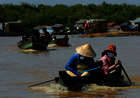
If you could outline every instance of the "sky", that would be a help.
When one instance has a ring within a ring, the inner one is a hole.
[[[83,4],[85,5],[93,3],[96,4],[100,4],[104,1],[108,3],[115,4],[122,4],[123,3],[135,5],[140,5],[140,0],[0,0],[0,4],[10,4],[8,3],[12,4],[10,3],[15,4],[20,4],[24,2],[25,3],[27,3],[35,5],[42,4],[46,5],[50,5],[63,4],[68,5]]]

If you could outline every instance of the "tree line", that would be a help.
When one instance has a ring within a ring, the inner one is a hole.
[[[43,4],[37,5],[32,5],[25,3],[19,4],[21,5],[6,4],[0,5],[0,22],[16,21],[19,20],[28,28],[33,28],[34,26],[41,25],[53,25],[57,23],[62,24],[63,24],[66,26],[73,26],[77,20],[82,19],[106,19],[108,23],[109,22],[115,22],[119,24],[123,22],[125,22],[129,20],[132,20],[140,16],[140,6],[123,4],[109,4],[105,2],[103,2],[103,3],[99,5],[91,4],[86,5],[78,4],[69,6],[61,4],[58,4],[54,6],[44,5]]]

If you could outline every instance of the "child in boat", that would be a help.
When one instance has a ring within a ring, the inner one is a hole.
[[[94,62],[95,64],[94,59],[96,57],[96,53],[95,52],[91,46],[90,44],[85,44],[83,45],[82,45],[76,48],[76,54],[72,56],[68,62],[65,66],[66,72],[69,76],[73,77],[80,76],[86,76],[90,73],[88,72],[91,71],[95,69]]]
[[[121,72],[120,68],[118,68],[120,62],[115,60],[117,59],[115,58],[117,55],[116,50],[116,46],[112,44],[110,44],[107,49],[102,52],[102,56],[100,60],[104,63],[103,64],[101,68],[103,70],[104,74],[104,76],[110,76],[109,72],[110,73],[114,73],[112,72],[115,71],[117,69],[119,69],[119,71],[118,70],[117,75],[120,75],[121,73]]]

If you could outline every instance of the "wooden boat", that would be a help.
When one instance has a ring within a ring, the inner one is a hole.
[[[57,38],[53,39],[49,42],[48,47],[52,47],[50,46],[54,47],[52,46],[58,47],[56,46],[65,47],[71,46],[69,44],[69,38],[65,37],[62,38]]]
[[[63,37],[65,38],[59,38],[53,39],[48,43],[49,44],[45,46],[49,47],[53,47],[56,46],[54,47],[59,46],[63,46],[61,47],[67,46],[65,47],[69,46],[69,42],[68,44],[69,40],[70,39]],[[22,40],[17,43],[17,46],[21,49],[33,49],[33,45],[32,38],[29,39],[25,41]],[[41,48],[42,43],[38,42],[36,42],[35,44],[34,42],[34,47],[41,47],[38,49],[42,49]]]
[[[21,49],[31,49],[32,47],[32,39],[30,39],[26,41],[22,41],[22,40],[17,43],[17,46]]]
[[[132,84],[131,80],[130,80],[126,74],[126,71],[123,70],[125,69],[121,66],[123,64],[118,64],[121,65],[117,67],[116,69],[109,72],[108,76],[104,76],[103,71],[100,69],[98,69],[90,71],[88,76],[81,77],[81,76],[72,77],[67,74],[66,71],[59,71],[59,76],[54,78],[55,79],[50,80],[35,84],[28,86],[31,87],[32,87],[40,85],[53,81],[55,81],[55,83],[59,84],[67,88],[68,90],[73,91],[81,91],[83,87],[87,87],[91,85],[89,84],[95,84],[100,86],[101,88],[101,86],[118,87],[122,87],[131,86]],[[126,81],[123,74],[122,75],[122,71],[123,71],[128,80],[129,81]]]
[[[120,74],[122,75],[119,76],[115,74],[118,74],[117,69],[116,72],[113,73],[107,77],[104,77],[103,72],[102,74],[101,70],[97,70],[92,72],[91,71],[90,76],[86,77],[82,77],[76,76],[78,77],[72,77],[68,75],[65,71],[59,71],[59,81],[57,81],[57,82],[66,87],[70,90],[81,90],[83,86],[87,85],[88,84],[96,84],[101,86],[105,86],[118,87],[130,86],[132,84],[129,84],[129,82],[125,80],[124,75]]]

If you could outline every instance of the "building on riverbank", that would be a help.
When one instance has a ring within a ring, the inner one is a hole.
[[[25,28],[23,24],[19,21],[11,21],[9,22],[1,23],[1,27],[0,30],[1,28],[0,36],[19,36],[24,34],[25,30]]]
[[[77,33],[95,33],[100,32],[100,33],[108,31],[107,30],[107,24],[105,19],[81,19],[77,21],[76,22],[74,26],[76,29]]]

